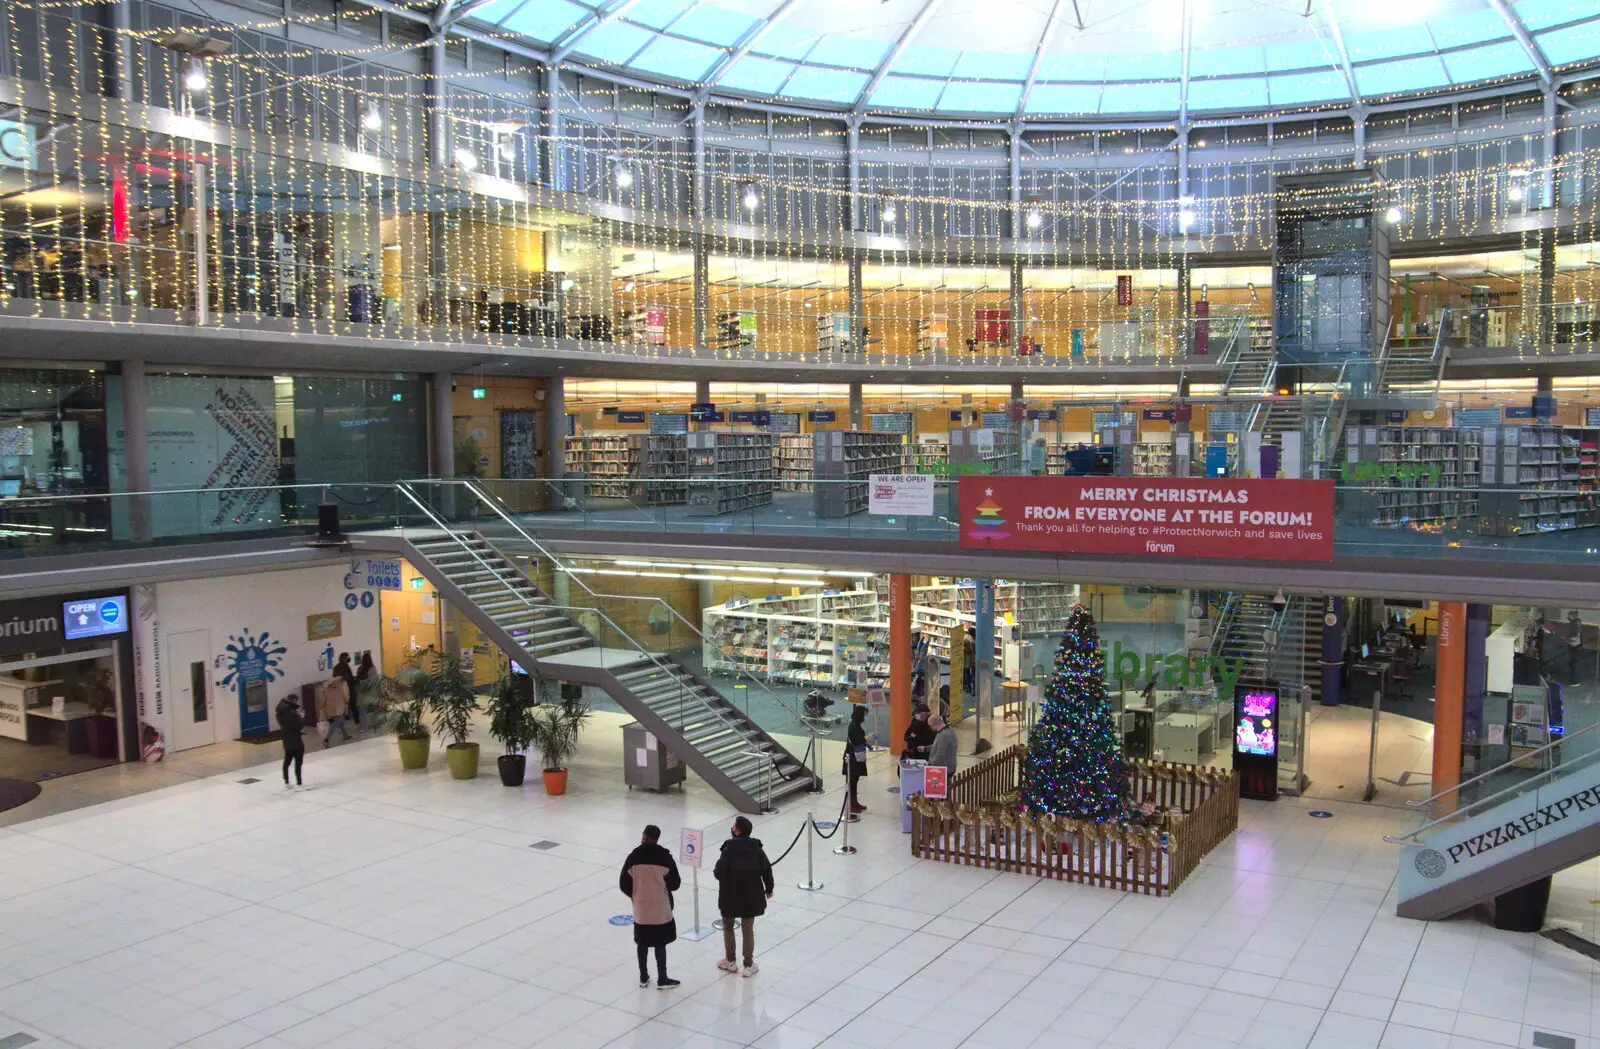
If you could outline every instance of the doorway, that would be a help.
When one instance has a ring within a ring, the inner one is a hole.
[[[117,667],[117,651],[114,646],[0,661],[0,777],[41,781],[118,763],[121,753],[119,717],[122,706],[122,689]]]
[[[172,750],[179,751],[217,743],[215,707],[210,684],[211,651],[209,630],[198,630],[170,634],[167,673],[174,686]]]

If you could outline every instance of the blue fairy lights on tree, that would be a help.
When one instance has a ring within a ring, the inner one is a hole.
[[[1103,672],[1104,658],[1092,615],[1080,604],[1071,610],[1055,658],[1052,676],[1046,688],[1043,714],[1030,733],[1028,754],[1023,769],[1021,802],[1029,812],[1100,822],[1126,817],[1132,790],[1123,760],[1120,727],[1108,698]]]

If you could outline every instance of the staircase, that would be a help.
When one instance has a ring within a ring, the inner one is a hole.
[[[759,813],[766,805],[811,788],[818,777],[704,679],[666,653],[646,652],[598,610],[592,610],[611,644],[604,644],[531,582],[520,568],[478,531],[443,529],[407,537],[407,558],[454,607],[501,647],[508,657],[539,677],[599,687],[741,812]]]
[[[1595,724],[1518,759],[1527,769],[1508,763],[1431,798],[1428,803],[1458,804],[1474,790],[1493,790],[1491,794],[1425,824],[1407,835],[1385,839],[1406,847],[1399,858],[1398,915],[1405,918],[1440,920],[1530,884],[1600,854],[1600,754]]]

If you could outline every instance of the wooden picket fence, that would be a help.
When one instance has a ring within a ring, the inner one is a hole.
[[[1135,800],[1153,799],[1159,814],[1146,822],[1093,823],[1050,816],[1036,817],[1022,810],[1018,798],[1027,746],[1014,745],[953,776],[948,799],[935,801],[918,796],[908,802],[913,811],[911,842],[912,856],[962,865],[1024,873],[1156,896],[1171,895],[1195,869],[1202,858],[1238,827],[1238,778],[1233,771],[1138,760],[1127,762]]]

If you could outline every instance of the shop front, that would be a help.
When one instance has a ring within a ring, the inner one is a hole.
[[[0,777],[40,781],[117,763],[134,751],[130,683],[132,666],[127,592],[117,591],[57,595],[0,603]]]

